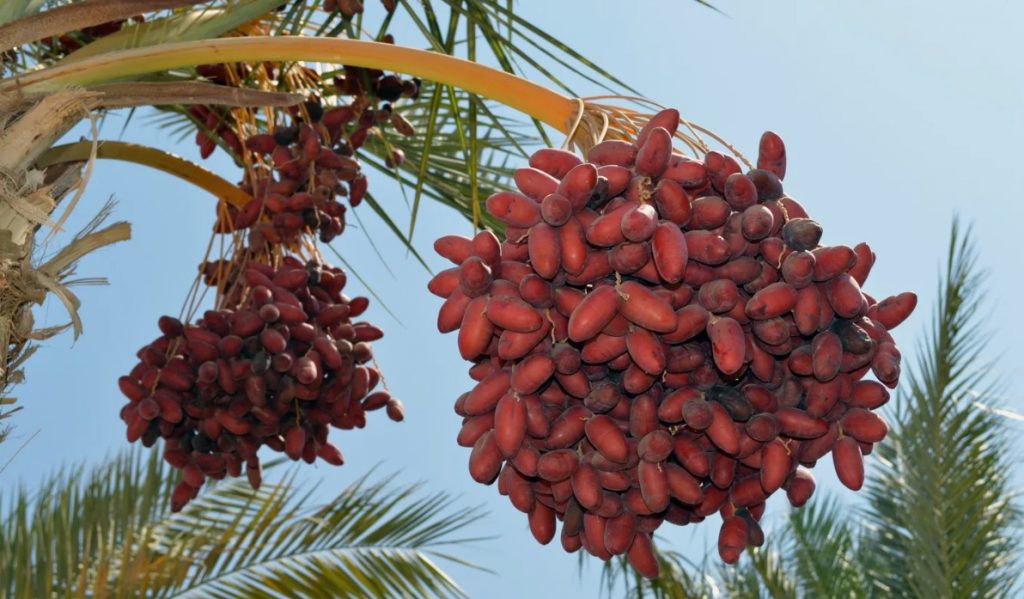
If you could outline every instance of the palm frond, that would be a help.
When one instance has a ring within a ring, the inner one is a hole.
[[[457,584],[438,564],[441,560],[463,564],[468,563],[447,553],[448,547],[478,540],[459,536],[465,527],[483,515],[477,509],[454,511],[454,500],[445,493],[422,495],[417,485],[396,489],[363,476],[325,506],[309,510],[304,500],[290,498],[290,483],[268,492],[264,501],[255,500],[243,483],[230,483],[201,500],[197,508],[169,521],[169,538],[186,536],[197,527],[205,530],[206,537],[217,541],[203,552],[202,566],[173,593],[207,597],[275,597],[285,593],[291,597],[353,596],[386,597],[408,594],[425,597],[465,596]]]
[[[652,580],[639,575],[629,564],[625,556],[619,556],[601,564],[600,586],[604,597],[628,597],[662,599],[716,599],[722,596],[719,588],[706,563],[696,564],[681,554],[672,550],[660,549],[655,545],[655,556],[659,564],[660,573],[658,578]],[[581,551],[579,562],[580,572],[590,561],[585,554]]]
[[[416,162],[418,166],[415,194],[410,221],[409,234],[410,239],[414,232],[421,198],[428,166],[428,159],[432,154],[433,144],[437,122],[437,115],[440,109],[445,87],[439,83],[435,83],[428,115],[426,132],[423,139],[424,143],[419,158]]]
[[[712,574],[706,560],[698,564],[688,559],[680,553],[670,550],[658,550],[656,554],[661,574],[657,579],[636,578],[637,597],[652,597],[656,599],[716,599],[724,596],[722,590]]]
[[[790,568],[791,564],[786,562],[782,552],[777,549],[778,542],[770,540],[764,548],[750,548],[747,557],[733,567],[720,567],[719,575],[728,597],[741,597],[749,599],[790,599],[797,596],[798,585]]]
[[[393,596],[412,594],[425,597],[465,596],[441,563],[474,566],[457,555],[458,548],[477,539],[465,537],[465,529],[482,515],[478,509],[457,509],[453,497],[444,493],[425,494],[418,485],[392,486],[365,475],[343,490],[330,504],[311,506],[311,491],[296,484],[292,475],[257,492],[236,481],[217,484],[179,514],[170,514],[167,499],[178,475],[162,462],[159,451],[125,451],[87,474],[79,468],[65,468],[49,478],[35,493],[21,487],[0,502],[0,595],[11,598],[53,596],[256,597]]]
[[[638,96],[639,92],[548,32],[520,16],[504,0],[442,0],[451,10],[460,12],[474,23],[483,39],[492,49],[503,67],[510,72],[523,72],[515,66],[515,60],[521,60],[542,74],[553,84],[573,96],[578,95],[557,73],[546,68],[535,56],[545,56],[544,63],[557,63],[568,73],[579,77],[612,93],[627,92]],[[506,33],[502,35],[501,28],[506,27]]]
[[[856,535],[849,519],[844,516],[844,507],[833,498],[819,498],[803,508],[791,511],[782,530],[776,531],[764,548],[752,549],[736,566],[721,566],[718,574],[730,597],[741,597],[755,599],[787,599],[793,597],[816,597],[859,598],[868,596],[868,586],[859,556]]]
[[[931,329],[923,340],[925,349],[897,399],[890,442],[879,446],[880,471],[868,485],[869,548],[876,553],[877,587],[892,597],[1010,597],[1018,575],[1016,565],[1021,516],[1008,480],[1010,444],[1003,419],[991,410],[978,409],[975,404],[990,405],[998,383],[979,356],[988,337],[982,325],[984,276],[979,272],[970,230],[955,220]]]
[[[0,595],[13,598],[50,596],[56,594],[72,594],[83,585],[93,588],[100,582],[95,575],[100,572],[111,572],[119,568],[132,569],[149,558],[142,551],[125,560],[121,549],[134,546],[147,535],[149,524],[165,516],[168,511],[165,499],[171,491],[174,481],[161,461],[159,452],[150,452],[147,458],[137,451],[121,456],[85,474],[78,468],[64,468],[44,481],[34,493],[23,487],[11,492],[0,503]]]
[[[187,11],[181,11],[148,22],[132,24],[111,35],[99,39],[70,54],[64,61],[72,62],[103,53],[164,43],[215,38],[233,30],[266,14],[281,4],[283,0],[236,0],[223,7],[206,6]]]
[[[446,91],[441,87],[436,108],[432,98],[413,104],[403,113],[416,129],[416,135],[409,137],[388,137],[389,145],[405,153],[405,161],[399,170],[380,167],[386,159],[383,146],[370,144],[363,156],[380,173],[415,191],[408,238],[411,239],[421,195],[454,208],[472,220],[474,213],[474,202],[499,190],[511,177],[513,169],[507,165],[520,156],[522,147],[535,143],[535,139],[520,130],[522,124],[490,113],[491,121],[485,125],[477,124],[477,134],[470,141],[465,134],[470,116],[484,112],[476,109],[484,104],[470,94],[451,90]],[[477,205],[476,215],[478,224],[501,230],[501,224],[480,211]]]
[[[783,552],[795,560],[789,569],[804,596],[851,597],[866,597],[866,586],[857,558],[858,554],[854,535],[849,518],[844,514],[845,508],[833,498],[821,498],[790,513],[783,543]]]

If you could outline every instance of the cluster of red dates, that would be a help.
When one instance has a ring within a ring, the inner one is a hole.
[[[259,449],[264,446],[310,464],[318,458],[337,466],[343,462],[340,450],[327,440],[330,427],[346,429],[365,427],[367,412],[383,408],[393,421],[404,419],[402,403],[379,386],[383,378],[373,359],[371,342],[383,337],[380,328],[356,320],[368,307],[368,299],[343,295],[345,272],[318,259],[303,262],[289,254],[308,248],[313,237],[328,244],[344,231],[346,210],[360,205],[369,188],[356,153],[382,127],[389,126],[404,137],[414,135],[414,128],[392,104],[402,98],[417,98],[421,81],[347,65],[342,74],[322,85],[316,72],[295,64],[287,77],[318,82],[317,95],[282,116],[292,125],[280,125],[267,132],[246,137],[230,108],[198,105],[185,108],[197,125],[196,142],[204,159],[221,144],[249,166],[239,187],[252,198],[243,206],[219,205],[215,233],[238,234],[235,256],[204,262],[200,269],[204,283],[221,291],[217,307],[188,325],[167,315],[158,321],[162,335],[138,352],[139,363],[118,384],[129,401],[121,410],[129,441],[151,446],[162,437],[165,460],[184,473],[171,498],[175,512],[196,496],[206,480],[240,476],[244,470],[254,489],[261,484]],[[258,74],[274,81],[285,76],[281,65],[262,63],[255,66],[214,64],[198,66],[199,75],[219,85],[236,85]],[[359,1],[326,2],[324,8],[349,18],[363,9]],[[386,159],[388,166],[400,164],[405,157],[395,148]],[[347,98],[326,108],[319,95]]]
[[[386,390],[377,390],[382,375],[374,363],[371,342],[384,336],[380,329],[367,323],[354,321],[369,305],[365,297],[350,298],[342,293],[347,279],[343,270],[315,262],[305,264],[286,256],[277,269],[253,262],[244,269],[239,286],[246,291],[234,309],[208,310],[200,320],[188,325],[166,315],[159,320],[162,336],[138,351],[139,363],[118,384],[130,401],[121,410],[129,442],[140,440],[148,447],[162,436],[165,461],[183,470],[183,479],[173,491],[172,506],[175,512],[196,496],[207,478],[238,477],[244,469],[253,488],[259,488],[261,477],[259,450],[264,445],[291,458],[313,463],[318,457],[333,466],[344,463],[340,450],[327,440],[329,428],[352,429],[366,426],[366,413],[384,407],[391,420],[403,420],[403,405]]]
[[[863,483],[863,455],[887,434],[886,422],[872,411],[885,403],[900,374],[900,354],[889,332],[912,312],[917,298],[910,292],[878,301],[860,290],[875,258],[866,243],[853,247],[820,245],[822,229],[781,187],[787,161],[782,140],[770,131],[761,138],[757,168],[744,172],[732,157],[711,151],[701,161],[673,153],[673,138],[681,120],[671,108],[654,116],[633,142],[609,140],[592,147],[585,160],[565,150],[542,149],[514,176],[519,191],[500,192],[487,199],[488,212],[507,226],[503,242],[487,231],[471,239],[453,236],[438,239],[434,249],[457,266],[435,276],[428,288],[445,299],[437,321],[441,332],[458,331],[458,347],[477,385],[457,399],[454,410],[464,419],[458,442],[472,449],[468,466],[475,481],[497,486],[528,518],[531,530],[541,544],[551,541],[561,520],[561,544],[570,553],[582,548],[603,559],[622,554],[645,577],[658,575],[650,537],[663,522],[681,525],[699,522],[718,511],[723,517],[718,548],[723,561],[734,563],[745,547],[764,542],[759,522],[768,496],[782,488],[794,506],[804,505],[816,486],[809,468],[830,451],[841,482],[856,491]]]

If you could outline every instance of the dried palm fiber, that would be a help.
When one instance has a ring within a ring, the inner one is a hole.
[[[101,279],[72,281],[78,259],[97,249],[131,237],[128,223],[118,223],[99,229],[111,208],[110,203],[67,245],[45,260],[41,257],[49,237],[59,230],[82,194],[90,172],[92,161],[61,165],[44,171],[33,168],[35,159],[96,107],[101,94],[82,90],[68,89],[26,102],[24,98],[8,96],[0,98],[0,395],[0,420],[14,412],[14,399],[6,396],[11,387],[24,380],[22,366],[37,348],[31,342],[49,338],[71,327],[76,338],[83,329],[78,313],[79,300],[68,287],[75,283],[99,283]],[[63,326],[36,328],[31,307],[43,302],[50,294],[55,295],[67,309],[71,322]],[[51,216],[56,208],[72,191],[76,192],[56,222]],[[8,432],[7,428],[0,430],[0,442]]]

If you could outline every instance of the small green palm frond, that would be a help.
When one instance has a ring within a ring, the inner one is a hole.
[[[204,537],[214,542],[207,547],[192,547],[203,555],[200,568],[172,593],[200,597],[304,597],[345,596],[387,597],[413,594],[418,597],[464,596],[460,588],[438,563],[444,561],[466,565],[472,565],[450,553],[454,547],[477,540],[460,536],[465,528],[483,515],[476,509],[456,511],[454,499],[443,492],[424,496],[416,485],[397,489],[362,477],[324,506],[309,509],[307,496],[296,499],[292,484],[286,483],[256,499],[243,483],[233,482],[217,488],[194,508],[170,520],[167,535],[170,539],[187,538],[194,529],[204,530]]]
[[[858,560],[858,550],[847,509],[833,498],[819,498],[807,505],[790,513],[782,545],[784,554],[791,557],[793,562],[788,569],[805,597],[866,597],[866,585]]]
[[[890,438],[879,449],[880,472],[872,478],[867,488],[870,551],[875,553],[874,567],[879,595],[898,597],[1010,597],[1019,578],[1017,567],[1021,515],[1008,479],[1012,464],[1009,459],[1010,442],[1003,417],[989,408],[997,388],[990,369],[978,357],[988,338],[983,327],[984,276],[979,271],[970,231],[954,220],[948,254],[932,325],[922,345],[925,349],[898,396]]]
[[[625,556],[618,556],[601,564],[601,579],[602,597],[615,597],[665,599],[711,599],[721,597],[721,593],[714,579],[708,571],[707,564],[695,564],[678,552],[660,548],[655,544],[655,556],[659,564],[659,577],[651,580],[639,575],[631,566]],[[585,566],[592,562],[582,550],[579,555],[579,568],[582,575]],[[662,539],[661,544],[667,542]]]
[[[111,35],[101,38],[70,54],[66,60],[75,61],[107,52],[137,48],[167,43],[216,38],[266,14],[282,4],[282,0],[235,0],[222,6],[209,5],[175,13],[150,21],[132,24]]]
[[[178,474],[161,461],[160,452],[132,450],[121,453],[103,466],[85,473],[80,469],[64,469],[51,477],[35,492],[20,488],[0,503],[0,596],[19,598],[51,596],[170,597],[298,597],[353,596],[380,597],[411,594],[424,597],[465,596],[441,563],[474,566],[457,555],[459,547],[476,540],[463,535],[466,528],[483,515],[476,509],[456,509],[454,498],[444,493],[426,494],[417,486],[396,486],[361,477],[326,505],[312,505],[310,490],[296,484],[293,476],[255,492],[238,480],[216,484],[179,514],[170,514],[167,500]]]
[[[730,597],[748,597],[756,599],[786,599],[799,596],[804,597],[855,598],[868,596],[867,585],[859,558],[856,538],[848,518],[844,516],[844,506],[832,498],[819,498],[803,508],[791,511],[782,530],[774,531],[766,546],[758,549],[751,548],[736,566],[720,566],[719,576]]]
[[[109,582],[100,574],[118,569],[145,569],[140,563],[150,560],[143,550],[126,559],[122,554],[123,549],[136,546],[149,537],[150,526],[168,513],[166,497],[170,494],[174,481],[158,452],[151,452],[145,457],[139,451],[125,453],[87,474],[78,468],[66,468],[49,477],[34,491],[23,488],[12,491],[0,500],[0,597],[23,598],[76,594],[82,584],[93,588]],[[169,554],[166,566],[171,567]]]
[[[716,599],[723,596],[722,590],[710,572],[707,561],[697,564],[675,551],[666,549],[655,549],[660,568],[660,574],[657,579],[651,580],[636,578],[637,597],[651,597],[655,599]]]
[[[458,13],[473,23],[485,44],[491,49],[502,68],[509,72],[520,73],[524,71],[523,64],[538,72],[552,84],[573,96],[578,95],[556,71],[550,69],[548,65],[557,64],[565,73],[580,77],[610,93],[640,93],[551,34],[517,14],[513,8],[504,0],[441,0],[449,9]],[[428,0],[423,3],[430,6]]]
[[[501,224],[473,205],[507,185],[513,173],[510,163],[522,156],[522,146],[536,144],[536,139],[521,131],[522,124],[496,114],[484,127],[478,124],[476,136],[471,139],[465,133],[470,115],[491,109],[473,95],[452,91],[452,100],[444,100],[435,109],[429,96],[403,110],[403,114],[418,131],[412,137],[387,136],[388,145],[405,153],[405,161],[398,170],[381,166],[387,158],[385,144],[376,143],[364,145],[363,157],[381,174],[397,180],[414,195],[410,222],[410,237],[417,216],[420,194],[457,210],[472,221],[475,213],[478,224],[501,230]],[[470,157],[474,154],[478,163],[473,165]]]
[[[778,543],[770,541],[764,548],[750,548],[746,557],[733,567],[720,566],[719,575],[727,597],[739,597],[753,599],[791,599],[797,596],[797,582],[777,547]]]

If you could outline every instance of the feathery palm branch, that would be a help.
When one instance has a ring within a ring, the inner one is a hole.
[[[638,574],[624,557],[620,556],[603,563],[601,567],[601,583],[603,595],[609,597],[668,599],[704,599],[717,598],[721,596],[719,584],[711,574],[706,562],[698,564],[675,551],[658,547],[656,542],[655,555],[659,562],[660,574],[657,579],[648,579]],[[581,571],[587,557],[581,554],[579,563]],[[659,542],[664,547],[665,541]]]
[[[454,509],[454,498],[444,493],[425,494],[417,485],[391,486],[366,475],[345,488],[333,501],[321,506],[311,506],[310,490],[295,484],[293,476],[255,492],[243,483],[224,481],[178,514],[171,514],[166,500],[178,475],[162,461],[159,451],[125,451],[89,472],[67,467],[47,479],[38,490],[18,489],[0,502],[0,595],[13,598],[54,596],[97,597],[250,597],[397,596],[442,597],[465,596],[457,584],[440,563],[477,567],[457,556],[458,549],[475,540],[462,535],[482,514],[478,509]]]
[[[1008,597],[1020,577],[1015,564],[1022,520],[1009,479],[1009,440],[1004,417],[980,407],[990,406],[999,384],[979,355],[988,337],[984,328],[984,275],[979,272],[970,230],[954,220],[947,259],[933,322],[916,365],[896,398],[891,439],[879,447],[880,472],[869,483],[867,491],[865,554],[872,554],[874,593],[897,597]]]
[[[840,503],[832,497],[822,497],[800,509],[791,511],[783,529],[762,548],[753,550],[738,568],[720,567],[719,574],[730,597],[741,597],[775,599],[798,597],[818,597],[857,598],[869,596],[856,535],[858,531],[851,524]]]

